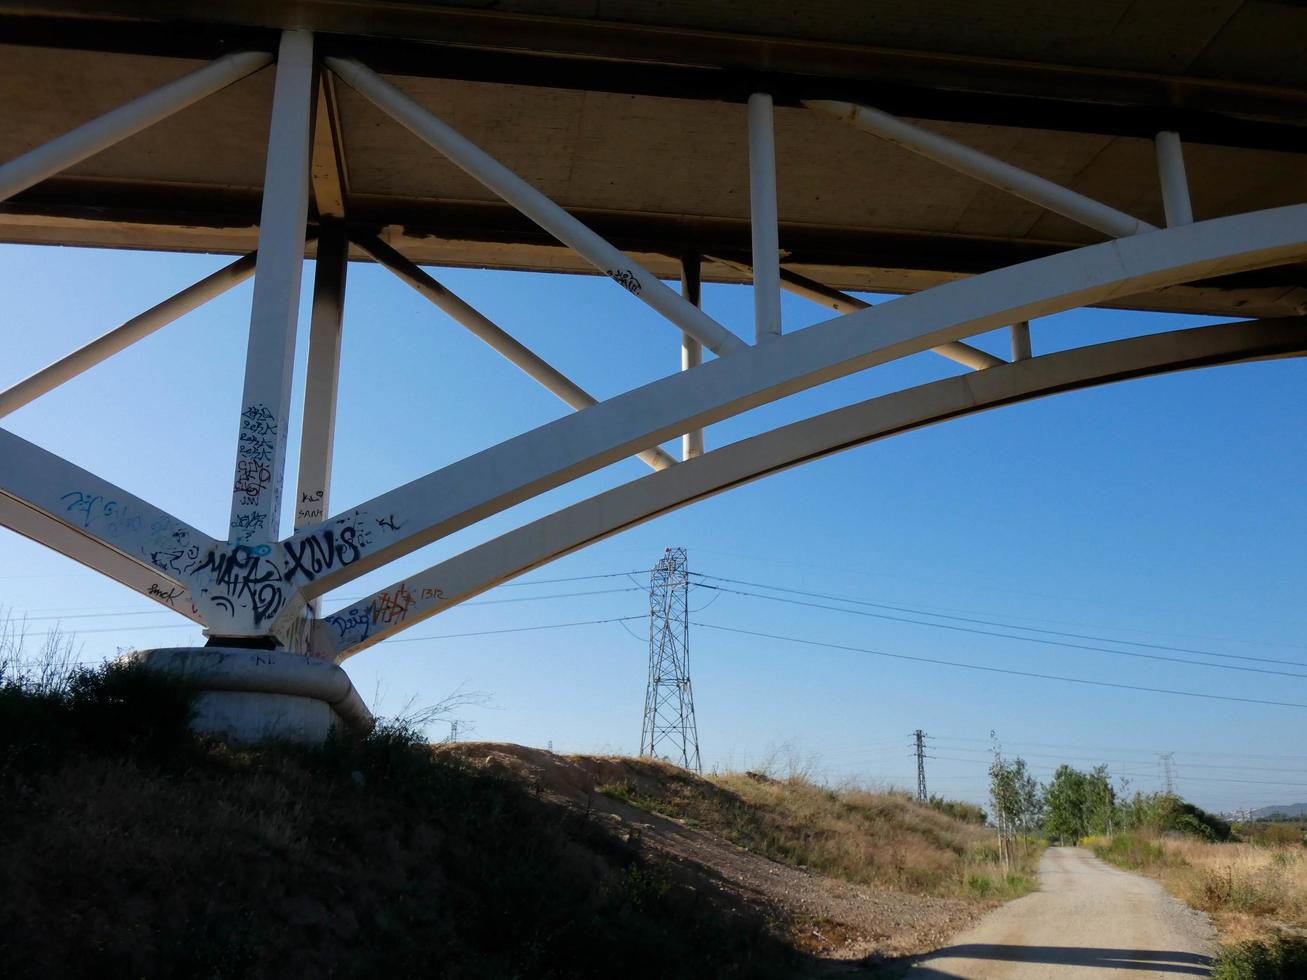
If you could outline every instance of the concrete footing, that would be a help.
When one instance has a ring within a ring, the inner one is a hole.
[[[244,744],[274,738],[310,743],[323,741],[334,727],[363,733],[371,729],[374,719],[343,669],[337,665],[286,652],[223,647],[167,648],[132,653],[129,659],[175,675],[199,691],[192,729]]]

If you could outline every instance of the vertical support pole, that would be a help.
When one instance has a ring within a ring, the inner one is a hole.
[[[1178,133],[1171,131],[1162,131],[1157,134],[1155,142],[1166,223],[1168,228],[1193,223],[1193,215],[1184,163],[1182,146]]]
[[[280,41],[262,199],[258,252],[235,472],[229,541],[253,546],[277,540],[279,516],[285,464],[290,392],[308,205],[310,142],[315,97],[313,35],[305,31],[284,31]]]
[[[1018,321],[1010,326],[1012,362],[1028,359],[1032,356],[1032,352],[1029,321]]]
[[[781,327],[778,228],[773,100],[769,94],[755,92],[748,100],[748,113],[752,255],[756,341],[760,343],[780,337]]]
[[[348,241],[343,223],[324,221],[319,236],[315,272],[294,525],[295,529],[324,520],[328,514],[343,312],[347,271]]]
[[[701,307],[701,256],[697,254],[687,254],[681,257],[681,291],[686,300],[696,307]],[[683,332],[681,344],[681,367],[683,372],[702,364],[702,346],[700,341]],[[703,430],[699,428],[684,434],[682,438],[682,459],[685,460],[702,455],[704,448]]]

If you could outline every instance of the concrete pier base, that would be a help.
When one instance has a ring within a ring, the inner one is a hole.
[[[324,741],[333,728],[362,732],[370,731],[374,719],[341,666],[286,652],[222,647],[168,648],[132,653],[129,659],[175,675],[199,691],[192,729],[246,745],[271,738],[310,743]]]

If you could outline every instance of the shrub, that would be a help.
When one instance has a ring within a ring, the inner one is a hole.
[[[1213,964],[1211,976],[1215,980],[1300,980],[1307,975],[1307,937],[1280,937],[1275,939],[1254,940],[1222,948]]]
[[[932,808],[964,822],[984,827],[988,820],[988,815],[984,809],[976,805],[962,801],[949,800],[933,795],[929,798],[929,804]]]

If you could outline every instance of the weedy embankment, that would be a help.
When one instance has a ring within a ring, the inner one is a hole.
[[[1294,980],[1307,976],[1307,850],[1301,844],[1204,841],[1192,836],[1160,835],[1140,831],[1084,841],[1100,858],[1127,869],[1156,876],[1173,895],[1211,915],[1225,943],[1212,971],[1216,980]]]
[[[367,738],[337,739],[313,750],[285,745],[241,751],[195,739],[187,729],[188,694],[134,668],[103,667],[46,678],[0,669],[0,975],[7,978],[128,976],[278,978],[287,976],[502,978],[794,977],[799,954],[771,934],[761,917],[715,905],[709,892],[688,889],[588,815],[539,800],[521,782],[477,769],[448,754],[437,754],[403,726],[383,726]]]
[[[921,805],[903,793],[824,787],[800,776],[780,780],[753,773],[724,773],[703,778],[641,760],[624,760],[633,769],[633,777],[600,786],[600,792],[709,830],[740,846],[774,859],[853,883],[895,889],[914,894],[981,900],[1013,898],[1034,889],[1041,846],[1029,841],[1018,848],[1017,865],[1009,871],[1001,862],[995,832],[983,825],[983,813],[971,807],[969,815],[980,823],[958,819],[947,812],[965,812],[956,804]]]

